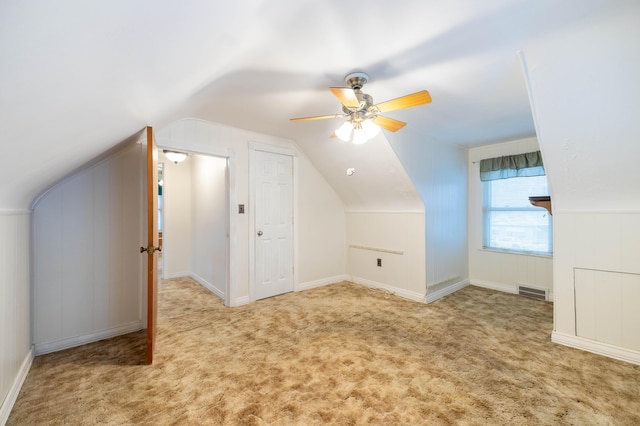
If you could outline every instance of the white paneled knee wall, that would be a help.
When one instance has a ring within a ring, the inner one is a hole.
[[[554,243],[556,250],[554,257],[554,301],[555,307],[553,341],[635,363],[640,365],[640,314],[637,306],[640,297],[640,212],[634,211],[608,212],[581,212],[559,211],[554,213]]]
[[[72,176],[50,189],[36,204],[34,210],[34,341],[37,353],[45,353],[137,330],[143,327],[142,284],[145,256],[140,255],[144,219],[141,215],[144,191],[140,176],[144,171],[144,146],[133,144],[95,165]]]
[[[30,251],[30,234],[31,216],[29,212],[6,212],[0,211],[0,400],[1,404],[0,413],[0,425],[5,423],[22,384],[28,372],[32,358],[31,346],[30,271],[29,261]]]
[[[640,274],[636,274],[575,268],[574,275],[576,318],[576,336],[640,352],[640,310],[637,305],[640,300]]]

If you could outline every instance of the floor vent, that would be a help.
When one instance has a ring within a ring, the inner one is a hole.
[[[542,289],[528,287],[522,286],[518,286],[518,294],[522,296],[545,301],[547,300],[547,294],[546,290]]]

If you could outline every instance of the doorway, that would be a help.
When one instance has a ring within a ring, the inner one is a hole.
[[[189,152],[186,159],[178,163],[174,163],[160,154],[163,165],[162,194],[162,236],[163,243],[162,279],[186,277],[190,277],[229,304],[229,270],[230,258],[229,253],[230,227],[228,158]]]

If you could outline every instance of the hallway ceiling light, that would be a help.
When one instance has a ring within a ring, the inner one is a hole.
[[[185,160],[188,154],[184,153],[175,151],[167,150],[163,150],[164,155],[165,154],[166,158],[175,163],[177,163],[176,164]]]

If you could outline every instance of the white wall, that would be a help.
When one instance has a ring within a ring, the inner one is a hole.
[[[554,210],[554,341],[634,362],[640,363],[640,351],[614,336],[621,331],[640,334],[640,325],[636,322],[611,326],[612,319],[622,310],[617,290],[621,273],[639,273],[640,245],[640,175],[637,164],[640,153],[640,121],[637,116],[640,109],[640,28],[637,18],[640,14],[640,2],[611,2],[611,7],[568,31],[564,31],[525,47],[522,55],[534,120],[549,180]],[[598,277],[588,294],[575,298],[581,284],[576,282],[576,270],[608,271],[604,274],[593,274]],[[576,316],[583,322],[595,321],[594,326],[605,331],[596,337],[577,334]],[[591,308],[582,304],[595,299],[599,305]]]
[[[192,158],[191,201],[191,273],[192,277],[223,299],[226,291],[227,273],[227,228],[226,173],[227,167],[225,158],[196,155]]]
[[[539,151],[539,146],[536,137],[514,141],[494,144],[470,149],[468,156],[468,186],[469,190],[468,201],[469,245],[468,243],[470,284],[512,293],[517,293],[519,284],[547,290],[551,298],[553,290],[553,260],[551,256],[540,256],[506,253],[482,249],[483,222],[482,217],[482,184],[479,173],[479,162],[483,159]],[[556,200],[552,196],[552,203]]]
[[[320,285],[344,280],[347,269],[346,234],[346,222],[343,203],[336,193],[310,162],[302,152],[298,157],[298,185],[296,189],[298,198],[297,215],[299,240],[306,242],[297,246],[298,263],[305,266],[299,268],[298,279],[298,289],[310,288]]]
[[[403,164],[394,152],[389,140],[408,130],[404,127],[401,132],[392,135],[382,132],[365,144],[357,145],[342,142],[338,139],[305,140],[301,141],[301,147],[315,167],[338,195],[348,211],[418,211],[423,209],[423,203]],[[347,168],[355,168],[356,172],[353,176],[347,177],[346,172]]]
[[[349,271],[354,282],[374,287],[386,289],[406,298],[423,301],[426,293],[425,278],[425,247],[424,236],[425,218],[423,212],[347,212],[347,239],[349,246]],[[377,259],[381,259],[383,266],[377,267]]]
[[[169,278],[189,276],[191,265],[191,170],[192,156],[188,156],[183,162],[176,164],[166,159],[163,154],[158,155],[164,166],[163,200],[164,204],[163,245],[163,278]]]
[[[640,174],[635,172],[640,154],[640,122],[637,118],[640,107],[640,30],[637,19],[640,14],[640,2],[612,2],[612,8],[566,31],[549,37],[524,49],[525,69],[528,76],[528,85],[536,130],[552,186],[552,193],[557,199],[554,207],[561,211],[608,211],[629,210],[640,211]]]
[[[320,179],[313,167],[293,142],[275,137],[256,133],[195,119],[183,119],[158,132],[157,136],[159,145],[169,148],[229,158],[229,196],[232,213],[229,225],[232,237],[230,241],[230,278],[231,286],[229,298],[231,306],[249,302],[249,273],[250,245],[253,241],[253,235],[249,235],[250,224],[253,219],[250,215],[249,172],[249,142],[256,142],[284,149],[290,149],[297,153],[297,170],[298,178],[296,190],[300,201],[313,197],[330,201],[324,204],[317,204],[313,211],[305,207],[297,206],[296,229],[297,227],[296,258],[298,263],[296,268],[294,288],[300,289],[336,281],[346,277],[343,260],[346,256],[346,247],[344,209],[333,190]],[[317,240],[317,230],[339,228],[334,235],[322,241]],[[237,211],[238,204],[244,204],[246,213],[241,215]],[[331,262],[317,262],[326,254]]]
[[[33,304],[34,340],[36,353],[45,353],[141,329],[144,325],[142,310],[142,280],[145,257],[139,251],[143,239],[144,220],[141,216],[144,191],[142,180],[145,170],[144,146],[134,143],[103,161],[66,179],[49,190],[35,204],[33,218],[34,228],[33,269]]]
[[[424,284],[428,287],[427,302],[435,300],[468,284],[467,237],[467,166],[466,151],[460,148],[443,144],[423,135],[413,133],[409,128],[391,136],[392,146],[414,184],[424,203],[425,226],[419,231],[424,233],[426,274]]]
[[[0,211],[0,399],[1,403],[0,414],[0,424],[4,424],[17,397],[22,383],[26,377],[33,358],[31,347],[31,335],[30,266],[31,214],[27,211]]]

